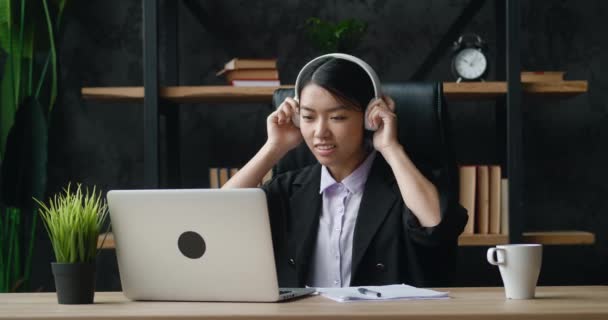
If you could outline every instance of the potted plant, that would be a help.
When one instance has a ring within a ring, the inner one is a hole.
[[[356,19],[347,19],[334,23],[322,20],[316,17],[312,17],[306,20],[306,35],[315,47],[323,53],[331,53],[335,52],[350,53],[358,46],[367,29],[367,23]]]
[[[102,198],[101,192],[97,193],[94,187],[92,193],[87,189],[84,193],[79,183],[74,193],[69,185],[60,193],[51,198],[48,205],[36,200],[40,206],[39,210],[43,221],[49,235],[56,259],[52,266],[59,304],[82,304],[93,303],[95,287],[95,259],[98,251],[97,242],[98,237],[108,212],[106,200]]]

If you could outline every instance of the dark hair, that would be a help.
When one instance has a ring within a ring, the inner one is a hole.
[[[314,62],[305,69],[301,75],[298,96],[301,96],[302,89],[308,84],[313,83],[329,91],[342,101],[348,103],[345,107],[353,106],[359,111],[364,111],[371,100],[374,96],[373,84],[371,78],[363,68],[354,62],[344,59],[328,57]]]

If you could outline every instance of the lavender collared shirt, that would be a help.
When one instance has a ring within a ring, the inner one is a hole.
[[[340,182],[336,182],[324,165],[321,170],[320,191],[322,195],[322,209],[318,229],[317,239],[313,253],[313,257],[307,285],[314,287],[344,287],[350,285],[351,275],[352,252],[354,229],[364,189],[376,152],[372,151],[358,168]]]

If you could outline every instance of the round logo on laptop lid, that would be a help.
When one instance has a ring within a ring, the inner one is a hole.
[[[186,231],[179,236],[178,241],[178,247],[181,253],[185,256],[192,259],[196,259],[201,258],[204,254],[206,250],[206,245],[204,240],[202,236],[196,232],[190,231]]]

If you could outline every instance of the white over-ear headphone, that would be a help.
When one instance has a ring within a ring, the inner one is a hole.
[[[315,58],[307,63],[300,71],[296,79],[295,86],[295,95],[294,99],[299,103],[298,92],[302,91],[301,84],[301,79],[302,75],[307,68],[316,61],[325,58],[334,58],[347,60],[355,63],[361,67],[370,77],[374,90],[374,97],[370,102],[370,104],[377,99],[382,97],[380,81],[376,73],[371,66],[361,59],[351,55],[340,53],[330,53]],[[366,105],[364,120],[365,129],[373,131],[377,130],[368,120],[368,113],[369,109]],[[297,127],[299,127],[299,114],[294,114],[292,117],[292,123]]]

